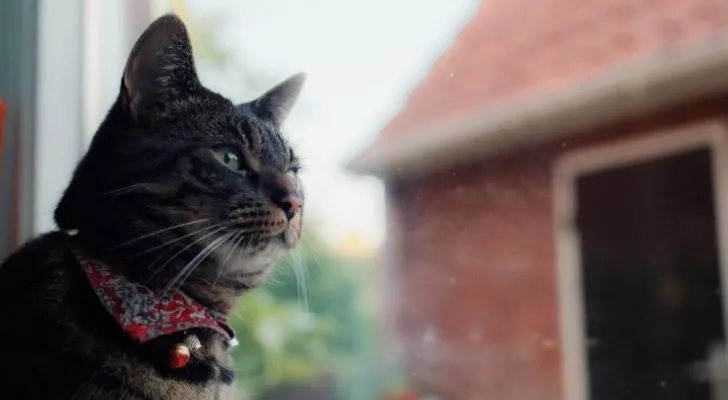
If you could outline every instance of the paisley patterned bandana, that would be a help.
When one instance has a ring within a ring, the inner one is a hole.
[[[224,315],[207,308],[179,290],[169,292],[161,297],[146,286],[131,281],[102,264],[83,255],[73,244],[71,247],[77,258],[82,269],[104,308],[111,314],[125,332],[138,341],[143,343],[162,336],[195,328],[205,328],[214,330],[220,333],[228,343],[234,340],[234,332],[227,323]]]

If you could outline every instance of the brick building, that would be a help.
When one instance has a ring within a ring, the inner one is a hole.
[[[350,164],[354,171],[378,175],[385,181],[388,212],[388,325],[402,350],[412,382],[422,393],[434,393],[445,399],[694,399],[725,398],[724,349],[728,268],[728,0],[490,0],[484,4],[373,144]]]

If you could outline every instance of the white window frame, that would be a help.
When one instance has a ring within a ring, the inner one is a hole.
[[[728,290],[728,169],[728,126],[721,122],[709,121],[676,128],[643,137],[609,142],[566,153],[557,159],[553,167],[554,221],[556,242],[558,298],[560,322],[560,340],[562,356],[562,373],[566,400],[589,400],[589,388],[586,353],[586,332],[583,297],[580,238],[575,224],[577,212],[577,178],[587,174],[649,161],[703,148],[712,150],[712,166],[718,249],[722,287],[724,291]],[[728,332],[728,296],[723,296],[723,304],[725,332]]]
[[[124,0],[39,0],[38,15],[36,107],[34,144],[28,162],[32,167],[32,177],[22,180],[30,186],[27,190],[32,216],[29,229],[23,232],[23,240],[56,227],[53,218],[55,208],[71,178],[73,172],[97,128],[116,98],[126,57],[132,44],[127,41],[137,25],[146,25],[148,13],[145,9],[150,7],[150,0],[137,0],[130,4]],[[137,13],[136,19],[128,15],[128,7],[142,8],[143,12]]]
[[[83,86],[82,81],[83,71],[83,0],[41,0],[39,4],[37,70],[35,132],[35,141],[33,163],[33,203],[32,234],[34,235],[54,229],[53,215],[55,207],[70,179],[73,171],[84,149],[82,117]]]

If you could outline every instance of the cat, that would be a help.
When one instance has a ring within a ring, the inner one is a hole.
[[[103,120],[53,215],[59,228],[26,243],[0,266],[0,399],[135,399],[160,400],[237,398],[230,353],[235,344],[234,334],[225,322],[238,296],[262,283],[279,257],[300,242],[304,197],[297,154],[279,132],[282,124],[297,100],[306,76],[298,73],[250,103],[237,105],[202,86],[197,76],[187,29],[179,16],[165,15],[153,22],[135,43],[124,69],[119,95]]]

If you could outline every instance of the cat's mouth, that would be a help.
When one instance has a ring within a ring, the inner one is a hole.
[[[297,246],[300,240],[301,227],[302,223],[302,214],[298,213],[289,221],[281,211],[279,217],[271,221],[265,221],[258,224],[266,227],[255,234],[256,238],[262,241],[281,241],[286,249],[291,249]]]
[[[272,213],[267,213],[271,218],[267,219],[255,220],[244,219],[239,221],[232,221],[232,229],[249,230],[252,225],[256,232],[250,235],[265,241],[278,239],[282,240],[287,248],[293,248],[298,244],[300,233],[302,216],[300,212],[296,214],[290,221],[282,210],[277,210]]]
[[[286,251],[296,247],[300,240],[302,216],[300,213],[289,220],[283,216],[282,220],[278,218],[274,218],[267,220],[244,221],[239,224],[233,223],[223,230],[203,240],[202,247],[211,249],[208,253],[210,259],[214,261],[206,271],[199,271],[199,276],[218,285],[237,287],[254,287],[260,285],[270,274],[274,266]],[[258,229],[250,230],[251,224]]]

